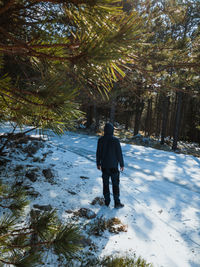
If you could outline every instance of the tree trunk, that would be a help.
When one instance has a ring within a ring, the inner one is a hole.
[[[195,117],[195,115],[189,107],[190,97],[191,96],[185,93],[183,95],[182,103],[182,107],[184,107],[184,109],[182,109],[181,121],[180,130],[181,135],[180,136],[181,140],[188,140],[188,124],[187,119],[189,114],[191,114],[191,116],[190,120]],[[195,129],[195,128],[196,127],[192,128]]]
[[[179,134],[180,125],[181,117],[182,100],[182,92],[177,92],[177,107],[175,116],[175,120],[173,136],[173,142],[172,149],[175,151],[177,149],[177,145]]]
[[[128,130],[130,122],[130,117],[129,113],[130,115],[129,111],[125,111],[127,112],[124,114],[126,114],[125,119],[125,130]]]
[[[113,125],[115,121],[115,112],[116,106],[115,99],[113,99],[111,103],[110,116],[110,121]]]
[[[170,102],[170,97],[164,97],[163,102],[163,107],[162,122],[161,138],[161,142],[160,142],[162,146],[164,144],[164,140],[166,136],[166,132],[168,119],[169,108]]]
[[[190,96],[188,107],[187,120],[185,123],[186,123],[188,128],[187,133],[188,138],[190,141],[197,142],[200,144],[200,128],[198,131],[197,126],[200,126],[200,112],[199,105],[200,107],[200,102],[197,98],[193,97]]]
[[[86,128],[88,128],[92,125],[93,119],[93,113],[92,115],[93,111],[92,105],[88,105],[87,107],[86,116],[87,121],[86,124]]]
[[[94,114],[95,124],[94,131],[97,132],[99,131],[99,110],[96,104],[94,104]]]
[[[148,102],[147,113],[145,123],[145,136],[149,136],[151,135],[151,131],[152,115],[152,98],[150,98],[149,100],[148,98]]]
[[[142,113],[144,108],[144,102],[145,101],[141,100],[138,99],[136,103],[135,121],[134,128],[134,135],[137,135],[139,132],[141,120]]]
[[[161,94],[159,93],[156,98],[155,111],[155,119],[156,117],[155,121],[156,119],[155,125],[156,123],[155,128],[155,136],[158,137],[160,136],[161,119],[161,111],[162,113],[161,104],[162,106],[161,101]]]

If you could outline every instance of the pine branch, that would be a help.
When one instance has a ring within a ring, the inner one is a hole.
[[[5,29],[0,26],[0,32],[4,33],[2,34],[4,35],[10,40],[15,41],[13,42],[19,45],[25,49],[27,49],[26,44],[15,38],[12,34],[8,33]]]
[[[54,61],[58,61],[62,62],[69,61],[75,64],[77,62],[86,55],[84,54],[86,53],[80,53],[79,55],[70,57],[57,56],[50,54],[36,51],[32,49],[31,50],[28,54],[28,56],[35,56],[39,58],[43,58],[48,59]]]
[[[2,98],[4,102],[7,106],[9,108],[13,108],[11,107],[10,106],[9,104],[3,95],[1,95]]]
[[[39,93],[37,92],[33,92],[29,91],[22,89],[24,90],[21,90],[15,87],[10,88],[12,89],[4,88],[3,89],[3,90],[11,93],[15,92],[15,91],[21,94],[27,95],[31,95],[37,97],[39,96]]]
[[[41,252],[37,251],[37,252],[31,254],[27,253],[19,253],[14,250],[12,254],[9,258],[9,261],[4,259],[0,259],[0,261],[5,263],[6,264],[11,264],[15,266],[22,267],[28,267],[26,266],[33,267],[37,267],[40,263],[41,255],[42,257]]]
[[[75,4],[76,6],[80,5],[85,4],[89,5],[94,6],[94,3],[95,5],[97,1],[93,0],[92,1],[82,0],[31,0],[35,3],[39,3],[43,2],[45,3],[60,4],[68,4],[66,3]],[[116,1],[114,2],[118,2],[120,1]]]
[[[15,265],[15,262],[12,262],[6,261],[0,258],[0,261],[5,264],[10,265]]]
[[[48,44],[50,43],[44,44],[29,44],[33,41],[31,41],[27,43],[27,48],[32,49],[39,48],[37,49],[52,48],[70,48],[70,50],[77,49],[79,47],[80,43],[69,43],[71,44],[60,43],[54,44],[56,43]],[[15,50],[18,51],[22,48],[26,47],[25,46],[25,44],[21,45],[13,45],[7,44],[9,45],[1,44],[0,45],[0,49],[3,49],[4,51],[9,50],[7,51],[12,51],[13,54]]]
[[[26,135],[27,133],[31,133],[30,132],[35,130],[39,127],[35,127],[33,128],[25,131],[21,134]]]
[[[0,204],[0,207],[9,209],[10,207],[11,206],[7,206]]]
[[[23,105],[27,105],[30,104],[36,106],[40,106],[50,108],[52,107],[47,105],[46,104],[34,102],[26,98],[21,95],[14,93],[13,95],[15,96],[11,96],[5,93],[1,92],[0,93],[1,94],[11,99],[16,101],[17,102],[18,102]],[[5,90],[10,92],[12,91],[9,90]],[[22,102],[23,99],[26,102]]]
[[[24,236],[33,234],[34,232],[35,234],[35,231],[31,231],[26,233],[13,233],[19,231],[17,230],[13,230],[13,231],[4,235],[2,235],[1,234],[0,239],[2,239],[6,237],[21,236],[19,235],[23,236],[24,234]],[[26,227],[28,228],[20,229],[18,230],[20,231],[29,229],[30,231],[30,227]]]
[[[13,135],[15,131],[17,126],[15,125],[12,132],[8,137],[3,145],[0,149],[0,153],[1,155],[4,149],[11,139],[12,134]]]
[[[59,232],[58,232],[56,237],[54,240],[53,245],[55,253],[59,255],[61,254],[67,258],[68,257],[76,251],[81,248],[81,246],[80,242],[82,237],[81,238],[80,233],[78,227],[69,224],[69,225],[64,226],[60,227]]]
[[[6,97],[12,99],[10,100],[14,100],[19,103],[23,105],[27,105],[27,106],[29,105],[25,103],[7,94],[2,92],[0,92],[0,95],[2,95]]]
[[[75,226],[68,225],[64,226],[59,219],[55,211],[39,213],[34,210],[30,213],[30,222],[23,227],[19,228],[20,213],[16,218],[15,213],[19,210],[21,201],[24,201],[23,194],[18,191],[14,193],[6,195],[6,197],[11,196],[13,197],[13,203],[8,207],[13,213],[12,215],[6,214],[0,219],[0,240],[1,244],[0,251],[1,254],[0,261],[5,264],[12,264],[16,266],[33,266],[37,267],[40,261],[42,255],[41,250],[55,250],[55,254],[70,255],[74,254],[80,246],[80,234]],[[1,185],[1,193],[9,193],[12,188],[10,189]],[[20,199],[16,198],[20,194]],[[5,205],[0,205],[1,207]]]
[[[17,222],[17,220],[18,218],[12,214],[13,215],[5,215],[3,216],[5,217],[1,218],[0,223],[0,233],[7,233]]]
[[[3,150],[6,146],[11,140],[15,139],[15,141],[17,141],[24,137],[26,134],[31,132],[32,131],[36,130],[38,127],[39,126],[35,127],[34,127],[21,133],[18,133],[14,135],[14,132],[17,126],[18,125],[13,126],[13,131],[10,133],[4,136],[1,136],[1,138],[6,138],[6,140],[2,147],[0,149],[0,154],[1,154]],[[7,196],[5,195],[2,197],[0,197],[0,201],[4,200],[5,199],[11,199],[15,197],[16,197],[16,192],[15,194],[11,194]]]
[[[174,68],[179,70],[181,68],[198,68],[199,70],[200,66],[200,63],[196,62],[197,63],[187,62],[182,62],[178,63],[172,64],[161,66],[163,67],[156,71],[159,72],[160,72],[167,69]]]
[[[53,241],[44,241],[42,242],[43,241],[31,244],[30,242],[30,244],[22,245],[9,245],[9,244],[7,245],[8,247],[13,249],[14,248],[22,249],[29,248],[33,248],[43,246],[48,246],[52,245]]]

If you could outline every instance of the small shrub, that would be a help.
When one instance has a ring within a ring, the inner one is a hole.
[[[80,261],[81,267],[125,267],[153,267],[153,265],[149,263],[148,263],[143,259],[140,257],[136,257],[135,253],[132,257],[130,256],[119,257],[111,256],[107,256],[103,258],[98,258],[100,257],[93,255],[95,254],[85,254]],[[70,267],[75,267],[75,265],[71,265]]]
[[[133,258],[129,257],[120,257],[108,256],[103,259],[101,265],[103,267],[152,267],[153,265],[149,263],[148,263],[143,259],[140,257],[137,258],[134,254],[134,256]]]
[[[98,218],[92,222],[89,226],[90,226],[89,229],[89,234],[92,235],[101,236],[103,232],[107,229],[106,225],[106,221],[102,216]]]
[[[102,216],[91,222],[93,223],[89,225],[89,234],[99,236],[101,236],[104,231],[107,230],[112,233],[118,234],[120,232],[127,232],[127,226],[123,224],[122,223],[118,218],[114,217],[110,219],[107,220]]]

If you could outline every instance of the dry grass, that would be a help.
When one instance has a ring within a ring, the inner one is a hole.
[[[125,225],[121,222],[119,218],[114,217],[110,219],[106,220],[103,216],[99,217],[93,221],[89,228],[89,234],[93,235],[100,236],[102,235],[104,231],[108,230],[110,232],[115,234],[119,234],[121,232],[127,232],[127,225]]]

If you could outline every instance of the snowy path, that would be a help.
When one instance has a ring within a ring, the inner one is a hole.
[[[117,211],[111,207],[109,209],[98,206],[95,211],[99,216],[103,215],[108,217],[115,216],[119,217],[123,223],[128,224],[128,232],[102,239],[98,245],[102,247],[101,255],[107,254],[111,254],[116,251],[120,252],[125,251],[135,251],[137,255],[141,255],[156,266],[173,267],[195,267],[200,266],[200,160],[194,157],[180,154],[171,153],[144,147],[122,144],[122,148],[125,161],[125,171],[121,175],[121,199],[125,204],[125,208]],[[80,174],[87,173],[88,177],[94,177],[90,179],[80,188],[79,201],[83,206],[89,205],[86,199],[102,195],[100,172],[96,170],[95,156],[97,137],[68,133],[61,138],[52,138],[51,142],[52,148],[57,146],[57,155],[62,149],[63,157],[70,158],[72,162],[76,161],[77,170],[75,172]],[[64,172],[59,171],[59,176],[64,176]]]

